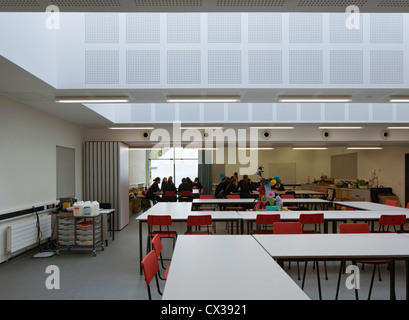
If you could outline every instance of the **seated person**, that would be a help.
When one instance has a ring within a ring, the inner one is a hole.
[[[156,193],[160,191],[159,185],[160,181],[160,178],[158,177],[153,180],[153,183],[148,190],[146,196],[146,198],[151,200],[155,202],[160,201],[160,198],[158,194]]]

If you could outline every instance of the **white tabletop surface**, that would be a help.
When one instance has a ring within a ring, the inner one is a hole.
[[[345,206],[362,210],[373,210],[377,211],[381,210],[388,211],[405,211],[409,212],[409,209],[404,208],[400,207],[391,206],[383,204],[365,201],[334,201],[333,203],[341,206]]]
[[[193,199],[193,204],[236,204],[251,203],[256,202],[256,199],[252,198],[241,198],[239,199],[235,198],[231,199],[219,198],[215,198],[213,199]]]
[[[191,209],[191,202],[159,202],[149,209],[137,217],[136,220],[147,221],[148,215],[170,215],[173,221],[186,221],[189,215],[201,215],[210,214],[213,220],[236,220],[241,219],[240,215],[235,211],[193,211]]]
[[[256,220],[256,216],[259,214],[280,214],[281,221],[290,220],[298,220],[300,214],[305,214],[324,213],[324,220],[342,220],[346,219],[340,210],[320,210],[322,211],[316,210],[318,211],[236,211],[241,216],[243,220],[252,220],[252,221]]]
[[[254,237],[265,249],[273,258],[349,258],[405,258],[409,257],[409,238],[395,233],[376,234],[326,234],[274,235],[254,235]]]
[[[305,300],[310,299],[303,291],[251,236],[243,235],[236,235],[186,236],[180,235],[177,240],[163,294],[163,300],[293,300]]]
[[[338,210],[339,214],[349,220],[379,220],[380,216],[383,215],[399,215],[401,214],[406,215],[406,219],[409,219],[409,210],[404,209],[402,210],[389,211],[381,210],[383,211],[375,210],[356,210],[352,211],[348,210]]]

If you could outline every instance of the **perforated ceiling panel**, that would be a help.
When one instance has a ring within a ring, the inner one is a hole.
[[[274,7],[278,6],[280,7],[284,5],[285,1],[286,0],[217,0],[217,6],[232,7],[232,6],[249,7],[269,7],[273,6]]]
[[[354,5],[360,7],[364,6],[367,2],[367,0],[300,0],[298,4],[299,7],[343,7],[345,8],[350,5]]]
[[[90,50],[85,52],[85,84],[119,84],[119,51],[107,50]]]
[[[372,50],[370,53],[370,80],[371,84],[399,84],[403,83],[403,51],[387,50]]]
[[[323,52],[320,50],[290,50],[289,55],[289,80],[290,84],[323,84]]]
[[[202,0],[134,0],[134,2],[136,6],[149,7],[194,7],[202,6]]]
[[[404,33],[403,24],[403,14],[387,14],[389,15],[375,13],[377,14],[371,14],[370,19],[370,43],[403,43],[403,31]]]
[[[79,7],[83,8],[90,7],[118,7],[122,6],[120,0],[51,0],[52,4],[61,7]]]
[[[85,43],[119,43],[119,14],[115,13],[85,13]]]
[[[200,43],[201,39],[201,30],[200,26],[201,20],[201,15],[198,13],[177,13],[173,14],[167,14],[167,43]]]
[[[289,43],[322,43],[323,36],[323,32],[322,13],[289,13]]]
[[[208,53],[208,84],[241,84],[242,80],[242,71],[241,50],[210,50]]]
[[[33,7],[35,8],[40,6],[40,4],[35,0],[0,0],[0,7]]]
[[[160,84],[160,50],[130,50],[126,52],[126,80],[127,84]]]
[[[160,43],[160,13],[130,13],[126,15],[126,43]]]
[[[169,50],[167,53],[168,58],[167,61],[167,84],[201,84],[201,54],[200,50],[192,50],[188,51],[176,50]]]
[[[248,80],[250,84],[282,84],[282,51],[278,50],[250,50],[248,53]]]
[[[282,43],[282,14],[276,13],[248,13],[248,43]]]
[[[330,50],[330,80],[331,84],[362,84],[364,75],[363,70],[363,50],[338,50],[340,51]]]

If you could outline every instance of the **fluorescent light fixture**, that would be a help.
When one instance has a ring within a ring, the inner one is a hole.
[[[195,129],[199,130],[204,129],[213,129],[211,130],[218,129],[222,129],[225,127],[180,127],[180,129]]]
[[[404,129],[409,129],[409,126],[405,127],[387,127],[387,129],[393,129],[391,130],[396,129],[401,129],[406,130]]]
[[[380,147],[347,147],[347,149],[352,150],[380,150],[384,148]]]
[[[246,148],[237,148],[240,150],[274,150],[274,148],[270,147],[250,147]]]
[[[409,102],[409,96],[390,96],[390,100],[388,100],[392,103],[395,102],[400,103]]]
[[[152,127],[110,127],[107,129],[116,130],[152,130],[156,128]]]
[[[351,102],[352,100],[351,96],[279,96],[279,102],[304,102],[308,103],[313,102],[333,102],[331,103]]]
[[[356,129],[361,129],[364,127],[356,126],[346,126],[340,127],[334,126],[332,127],[328,126],[330,127],[326,127],[322,126],[324,127],[318,127],[318,129],[328,129],[335,130],[339,129],[339,130]]]
[[[60,103],[125,103],[129,102],[129,97],[125,96],[101,96],[93,97],[67,96],[63,97],[62,96],[58,97],[55,97],[55,102]]]
[[[187,96],[167,96],[167,102],[174,103],[201,103],[199,102],[206,103],[214,103],[221,102],[225,103],[232,102],[240,102],[240,96],[191,96],[185,95]]]
[[[151,150],[162,150],[162,148],[158,148],[140,147],[142,148],[136,147],[130,147],[129,150],[138,150],[142,151]]]
[[[291,149],[296,150],[326,150],[329,148],[325,147],[294,147]]]
[[[294,127],[292,126],[278,126],[274,127],[262,126],[256,127],[258,126],[254,126],[249,128],[256,129],[272,129],[270,130],[278,129],[276,130],[281,129],[294,129]]]

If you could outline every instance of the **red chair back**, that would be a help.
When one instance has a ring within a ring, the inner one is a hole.
[[[398,201],[396,200],[387,199],[385,202],[385,205],[396,206],[398,205]]]
[[[158,258],[163,248],[162,245],[161,240],[159,235],[155,235],[152,240],[152,246]]]
[[[176,192],[174,191],[165,191],[164,194],[165,197],[174,197],[176,196]]]
[[[211,225],[212,223],[212,216],[210,215],[189,215],[187,218],[187,225],[190,226],[204,226]]]
[[[292,194],[283,194],[279,196],[283,199],[293,199],[294,197],[294,195]]]
[[[180,191],[180,193],[179,193],[181,197],[188,197],[192,195],[193,194],[189,191]]]
[[[280,222],[280,214],[257,214],[256,219],[256,224],[261,225],[266,225],[270,224],[272,225],[276,222]]]
[[[405,224],[406,222],[406,215],[402,214],[400,215],[381,215],[379,221],[379,225],[384,226],[390,226],[394,225],[394,226],[398,225],[400,226]]]
[[[240,195],[227,195],[227,199],[240,199]]]
[[[275,222],[273,225],[273,233],[276,234],[301,234],[303,233],[302,226],[300,222]]]
[[[366,223],[342,223],[339,225],[339,229],[340,233],[370,233],[370,229],[368,224]]]
[[[148,215],[147,220],[148,225],[151,226],[168,226],[172,225],[172,219],[170,215]]]
[[[302,224],[319,224],[324,223],[324,214],[322,213],[317,213],[315,214],[300,214],[299,218],[299,222]]]
[[[202,195],[201,193],[200,198],[201,199],[213,199],[213,196],[211,195]]]
[[[157,258],[157,256],[154,250],[152,250],[145,256],[141,263],[143,271],[145,278],[146,284],[149,286],[152,280],[155,275],[159,270],[159,264]]]
[[[409,209],[409,201],[406,206],[407,209]]]

